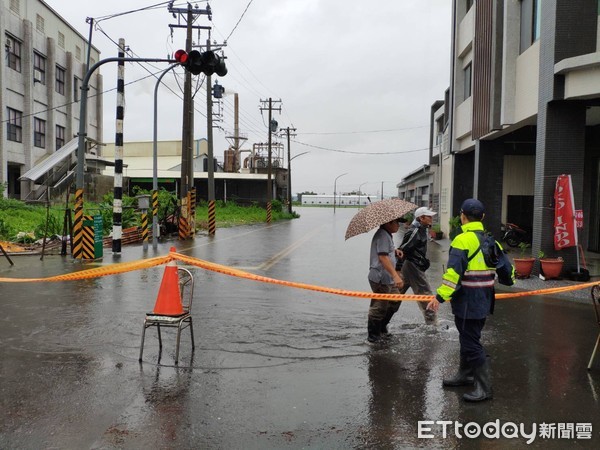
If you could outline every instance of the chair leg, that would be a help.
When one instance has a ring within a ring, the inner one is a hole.
[[[178,365],[179,350],[180,346],[181,328],[182,322],[184,321],[180,322],[177,329],[176,346],[175,365]]]
[[[139,362],[142,362],[142,358],[144,345],[145,337],[146,326],[146,322],[144,320],[143,327],[142,336],[141,341],[139,357]]]
[[[192,318],[190,315],[189,320],[189,326],[191,335],[192,349],[193,351],[195,348],[194,334],[193,329]]]
[[[591,368],[596,355],[596,353],[600,344],[600,334],[599,334],[593,351],[587,368],[589,371]]]

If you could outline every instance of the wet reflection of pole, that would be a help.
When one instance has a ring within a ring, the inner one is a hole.
[[[154,414],[150,416],[152,421],[151,428],[159,431],[160,436],[164,439],[163,445],[170,446],[177,442],[180,437],[181,427],[188,419],[187,406],[189,399],[189,391],[193,370],[193,355],[192,353],[189,368],[176,368],[157,365],[155,375],[151,385],[145,387],[144,365],[139,366],[143,382],[142,389],[146,403]],[[164,448],[157,441],[156,448]]]

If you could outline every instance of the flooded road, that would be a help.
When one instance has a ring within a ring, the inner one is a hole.
[[[471,405],[461,401],[463,389],[442,389],[441,378],[452,373],[458,363],[458,337],[448,305],[442,305],[439,327],[426,326],[415,302],[404,302],[390,325],[394,335],[387,345],[373,347],[366,342],[366,318],[369,301],[240,279],[191,267],[196,281],[193,311],[196,350],[192,353],[188,330],[183,331],[179,367],[174,367],[175,335],[165,329],[160,363],[155,329],[147,330],[143,364],[138,363],[143,315],[153,307],[164,268],[160,267],[90,280],[53,283],[0,283],[0,448],[234,448],[247,449],[314,448],[318,449],[471,448],[598,448],[600,437],[598,406],[600,391],[600,366],[589,372],[585,370],[598,330],[591,306],[562,299],[531,297],[497,302],[495,315],[487,321],[483,341],[492,359],[495,400]],[[344,231],[355,209],[299,208],[300,220],[217,230],[215,238],[199,235],[195,241],[161,243],[156,254],[150,249],[146,256],[165,255],[173,244],[180,253],[273,278],[348,290],[369,291],[367,279],[370,233],[344,241]],[[14,268],[0,262],[0,277],[44,277],[97,266],[52,256],[40,262],[38,257],[16,257]],[[538,427],[530,446],[527,438],[506,429],[496,437],[469,437],[454,425],[471,423],[481,427],[514,423],[528,433]],[[432,265],[428,273],[432,286],[437,286],[448,254],[434,241],[428,246]],[[141,259],[142,247],[126,247],[122,256],[114,259],[109,252],[101,264]],[[554,438],[541,438],[541,423],[554,426]],[[445,439],[442,424],[418,421],[450,421]]]

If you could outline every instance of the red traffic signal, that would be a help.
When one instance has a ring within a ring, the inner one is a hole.
[[[184,50],[177,50],[174,55],[176,61],[183,66],[186,70],[195,75],[203,73],[209,76],[215,73],[219,76],[225,76],[227,73],[227,69],[225,65],[225,58],[216,54],[212,51],[208,51],[201,53],[196,50],[192,50],[188,53]]]
[[[187,62],[188,58],[188,55],[186,51],[181,49],[180,49],[175,52],[174,57],[176,61],[177,62],[183,65]]]

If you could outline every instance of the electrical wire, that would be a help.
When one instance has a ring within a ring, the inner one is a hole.
[[[358,134],[375,133],[392,132],[412,130],[417,129],[428,128],[428,125],[424,125],[422,126],[412,127],[391,129],[369,130],[358,131],[336,132],[312,132],[296,133],[299,135],[337,135]]]
[[[240,23],[244,17],[250,6],[253,2],[253,0],[250,0],[236,24],[225,40],[225,42],[227,42],[235,31]]]
[[[402,151],[386,152],[359,152],[344,150],[328,148],[310,144],[295,140],[292,139],[291,141],[298,144],[305,146],[322,150],[341,153],[361,155],[385,155],[402,154],[411,153],[430,150],[428,148],[417,149],[411,150]]]

